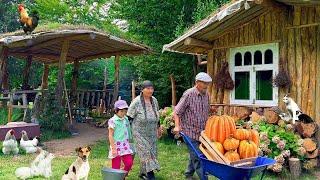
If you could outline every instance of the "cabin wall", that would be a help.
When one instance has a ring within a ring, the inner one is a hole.
[[[213,41],[214,48],[208,52],[208,58],[207,71],[213,78],[217,74],[223,61],[229,61],[229,53],[230,47],[239,47],[243,46],[278,42],[280,47],[279,54],[279,71],[282,67],[289,72],[291,79],[293,83],[291,89],[285,89],[279,88],[279,105],[281,109],[285,108],[281,98],[287,93],[293,98],[305,113],[309,114],[312,118],[316,118],[320,123],[320,100],[315,98],[320,96],[320,24],[309,26],[311,24],[320,23],[320,6],[316,7],[310,7],[294,6],[266,13],[237,28],[225,33],[220,37]],[[214,85],[210,89],[211,99],[211,103],[224,107],[225,113],[232,115],[236,110],[236,106],[230,106],[230,91],[226,90],[217,90]]]

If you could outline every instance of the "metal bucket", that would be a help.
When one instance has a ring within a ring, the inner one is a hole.
[[[101,171],[103,180],[123,180],[125,177],[127,173],[126,171],[118,169],[114,169],[105,167],[103,167]]]

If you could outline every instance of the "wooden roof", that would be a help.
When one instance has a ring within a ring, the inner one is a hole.
[[[225,32],[238,27],[249,22],[253,19],[263,14],[268,13],[276,9],[280,9],[288,5],[311,5],[320,4],[320,0],[235,0],[218,9],[209,16],[193,26],[189,30],[172,42],[163,46],[163,51],[168,51],[189,54],[206,54],[208,49],[212,47],[212,42],[219,37]]]
[[[0,35],[0,46],[6,46],[9,50],[9,56],[12,56],[20,58],[24,58],[29,55],[32,55],[33,60],[42,62],[43,63],[55,63],[59,62],[63,40],[69,40],[70,45],[67,56],[67,62],[70,63],[76,60],[83,61],[91,60],[99,58],[107,58],[116,55],[134,55],[146,53],[152,51],[149,47],[123,39],[104,32],[93,27],[83,26],[60,25],[53,28],[43,27],[39,27],[30,35],[25,35],[22,31],[18,31]]]

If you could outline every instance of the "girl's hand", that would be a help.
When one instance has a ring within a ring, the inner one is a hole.
[[[118,154],[117,155],[117,150],[115,146],[112,146],[111,150],[112,152],[112,156],[116,157]]]

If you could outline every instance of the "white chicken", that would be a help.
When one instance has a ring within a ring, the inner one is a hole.
[[[18,143],[17,142],[16,138],[14,134],[15,134],[15,131],[12,129],[10,129],[7,133],[5,137],[5,140],[3,142],[3,146],[2,150],[3,154],[7,155],[11,153],[13,153],[15,155],[19,153]]]
[[[28,136],[26,131],[22,131],[21,133],[21,137],[20,144],[21,148],[25,150],[27,154],[29,153],[33,153],[37,152],[38,148],[37,147],[39,141],[38,141],[37,137],[36,137],[31,140],[29,140]]]

